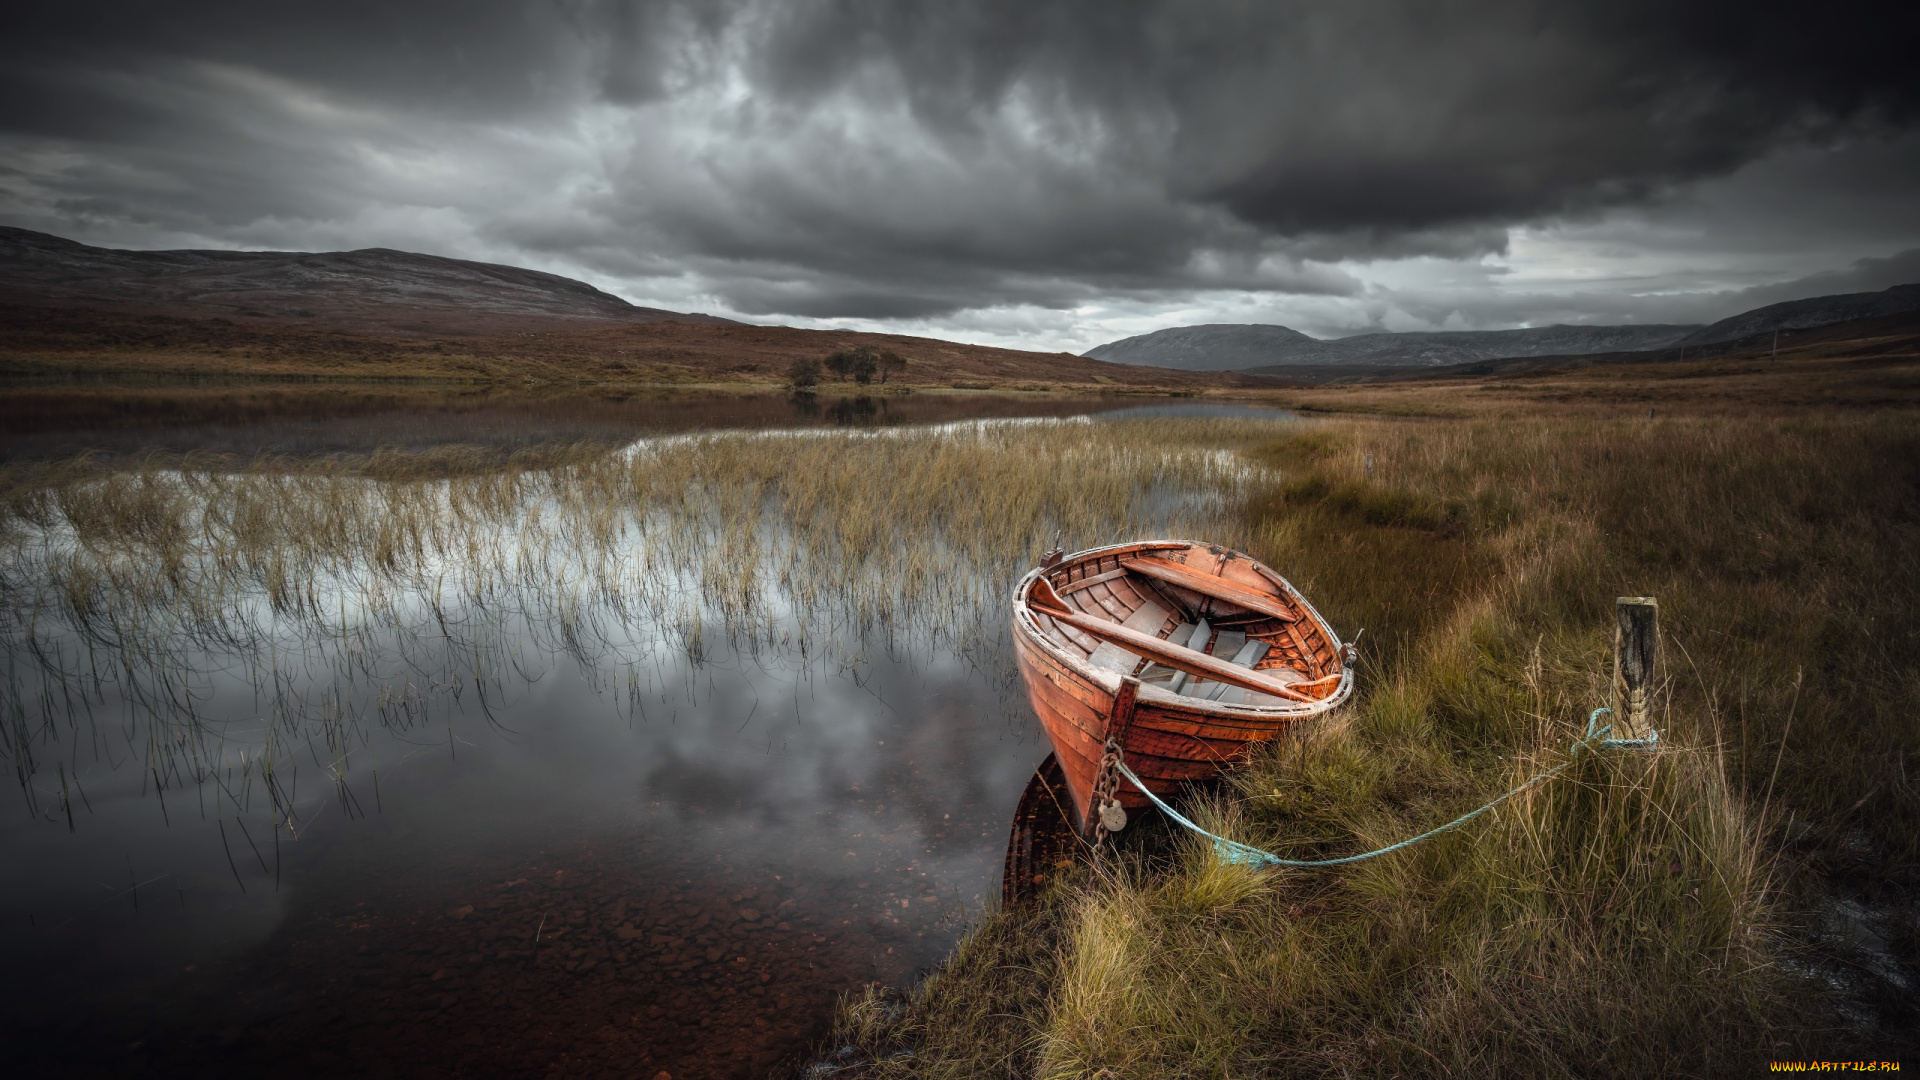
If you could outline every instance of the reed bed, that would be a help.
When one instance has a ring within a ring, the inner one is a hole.
[[[741,432],[527,449],[506,456],[458,448],[320,459],[159,457],[117,463],[88,458],[13,468],[0,482],[0,636],[9,657],[1,746],[36,812],[70,814],[71,796],[46,770],[74,745],[98,739],[95,710],[125,713],[124,734],[158,787],[222,785],[235,808],[261,796],[284,818],[291,802],[280,775],[296,751],[323,763],[344,807],[365,807],[372,767],[358,753],[372,724],[405,731],[451,726],[469,689],[483,711],[560,658],[630,702],[640,701],[666,667],[701,663],[715,649],[855,664],[869,645],[947,650],[1008,673],[1004,599],[1014,580],[1058,536],[1084,545],[1150,531],[1214,536],[1261,471],[1232,452],[1273,436],[1273,421],[1185,420],[984,421],[872,432]],[[261,713],[238,720],[223,708],[236,684],[251,691]]]
[[[1330,420],[1247,452],[1271,477],[1238,506],[1249,551],[1288,574],[1345,633],[1364,626],[1361,690],[1345,712],[1265,751],[1189,806],[1213,830],[1296,859],[1351,855],[1417,834],[1566,761],[1591,709],[1607,703],[1615,596],[1657,595],[1663,626],[1662,752],[1595,753],[1471,825],[1400,853],[1338,869],[1265,871],[1220,864],[1208,848],[1149,819],[1106,859],[1032,909],[991,915],[947,967],[903,1000],[874,992],[848,1002],[830,1050],[862,1076],[1205,1077],[1249,1076],[1746,1075],[1779,1058],[1896,1058],[1911,1048],[1920,961],[1911,895],[1917,877],[1920,645],[1920,427],[1910,417],[1836,414],[1776,418],[1679,417],[1654,421],[1573,416],[1466,422],[1359,417]]]

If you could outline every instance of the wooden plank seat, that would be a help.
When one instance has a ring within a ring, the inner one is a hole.
[[[1289,623],[1297,622],[1300,616],[1291,606],[1277,596],[1259,591],[1237,582],[1172,561],[1148,555],[1142,555],[1119,559],[1120,565],[1125,569],[1175,585],[1218,600]]]
[[[1133,675],[1145,682],[1165,685],[1173,692],[1204,700],[1236,704],[1269,704],[1283,699],[1223,682],[1200,678],[1142,657],[1112,642],[1099,640],[1087,659],[1097,668]],[[1270,643],[1250,638],[1241,630],[1214,630],[1204,618],[1197,623],[1181,622],[1162,640],[1226,660],[1239,667],[1254,670],[1271,649]],[[1171,615],[1168,609],[1152,599],[1143,599],[1141,605],[1119,625],[1143,634],[1155,634]],[[1130,572],[1124,569],[1086,577],[1056,591],[1063,598],[1093,586],[1116,580]],[[1259,672],[1288,684],[1304,681],[1300,674],[1284,667]],[[1099,616],[1082,602],[1082,613]]]
[[[1282,700],[1217,681],[1198,679],[1159,663],[1143,659],[1111,643],[1103,642],[1089,659],[1094,665],[1126,674],[1131,672],[1144,683],[1167,686],[1170,691],[1201,699],[1232,704],[1268,704]],[[1267,642],[1249,638],[1244,632],[1225,630],[1212,633],[1205,619],[1198,623],[1179,623],[1165,638],[1169,643],[1193,648],[1253,671],[1273,647]],[[1124,625],[1143,632],[1166,621],[1167,610],[1149,602],[1147,617],[1128,620]],[[1290,684],[1305,681],[1302,675],[1288,668],[1271,668],[1260,673]],[[1195,643],[1213,637],[1211,644],[1203,647]]]
[[[1074,611],[1043,577],[1034,582],[1029,599],[1030,607],[1059,623],[1076,629],[1103,642],[1115,645],[1136,656],[1148,658],[1188,675],[1211,679],[1244,689],[1298,702],[1311,702],[1312,698],[1261,672],[1236,666],[1200,650],[1172,643],[1116,622]],[[1196,628],[1190,642],[1197,640],[1203,647],[1211,642],[1200,634],[1204,619]],[[1171,687],[1178,694],[1184,685],[1182,681]]]
[[[1089,664],[1126,675],[1132,674],[1141,662],[1138,655],[1111,642],[1102,641],[1088,657]],[[1137,632],[1150,635],[1157,633],[1170,616],[1168,610],[1153,600],[1147,600],[1120,625]]]

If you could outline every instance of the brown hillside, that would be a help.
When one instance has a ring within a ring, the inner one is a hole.
[[[888,380],[928,386],[1184,389],[1263,382],[1131,367],[1062,354],[1040,354],[910,337],[753,326],[711,316],[638,307],[583,282],[528,269],[384,249],[329,252],[190,250],[144,251],[99,248],[43,233],[0,226],[0,372],[21,375],[70,373],[325,378],[421,378],[493,383],[780,383],[793,363],[862,343],[899,354],[908,362]]]
[[[972,388],[1076,388],[1142,391],[1271,386],[1271,380],[1221,373],[1189,373],[1108,363],[1063,353],[1043,354],[906,336],[670,320],[642,322],[488,313],[467,333],[330,328],[270,317],[240,319],[20,305],[0,307],[0,372],[17,376],[62,373],[335,378],[428,378],[487,382],[779,384],[796,358],[818,359],[858,343],[894,351],[908,362],[891,381],[909,385]]]

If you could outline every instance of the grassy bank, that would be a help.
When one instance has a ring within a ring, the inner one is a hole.
[[[1336,418],[1247,453],[1275,473],[1240,509],[1251,552],[1289,575],[1346,634],[1366,627],[1362,692],[1347,713],[1267,752],[1194,801],[1198,817],[1237,838],[1298,859],[1366,851],[1441,823],[1561,761],[1608,689],[1614,597],[1654,594],[1663,606],[1663,753],[1594,755],[1478,822],[1403,853],[1336,870],[1263,872],[1217,865],[1206,849],[1152,821],[1131,832],[1123,851],[1030,911],[991,914],[943,970],[903,999],[876,991],[846,1006],[829,1061],[867,1076],[1746,1075],[1774,1058],[1895,1056],[1911,1046],[1916,935],[1912,904],[1920,799],[1920,424],[1905,410],[1737,414],[1721,399],[1660,419],[1534,386],[1561,403],[1495,409],[1472,387],[1328,395]]]

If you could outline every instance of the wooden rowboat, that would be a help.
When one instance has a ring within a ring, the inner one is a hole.
[[[1112,751],[1159,796],[1211,776],[1255,745],[1344,703],[1352,693],[1354,650],[1341,642],[1317,611],[1278,573],[1241,553],[1208,544],[1162,540],[1101,547],[1062,557],[1057,553],[1023,577],[1015,589],[1013,627],[1017,660],[1030,701],[1053,745],[1080,833],[1096,839],[1125,821],[1108,803],[1130,810],[1147,806],[1144,796],[1116,778]]]

